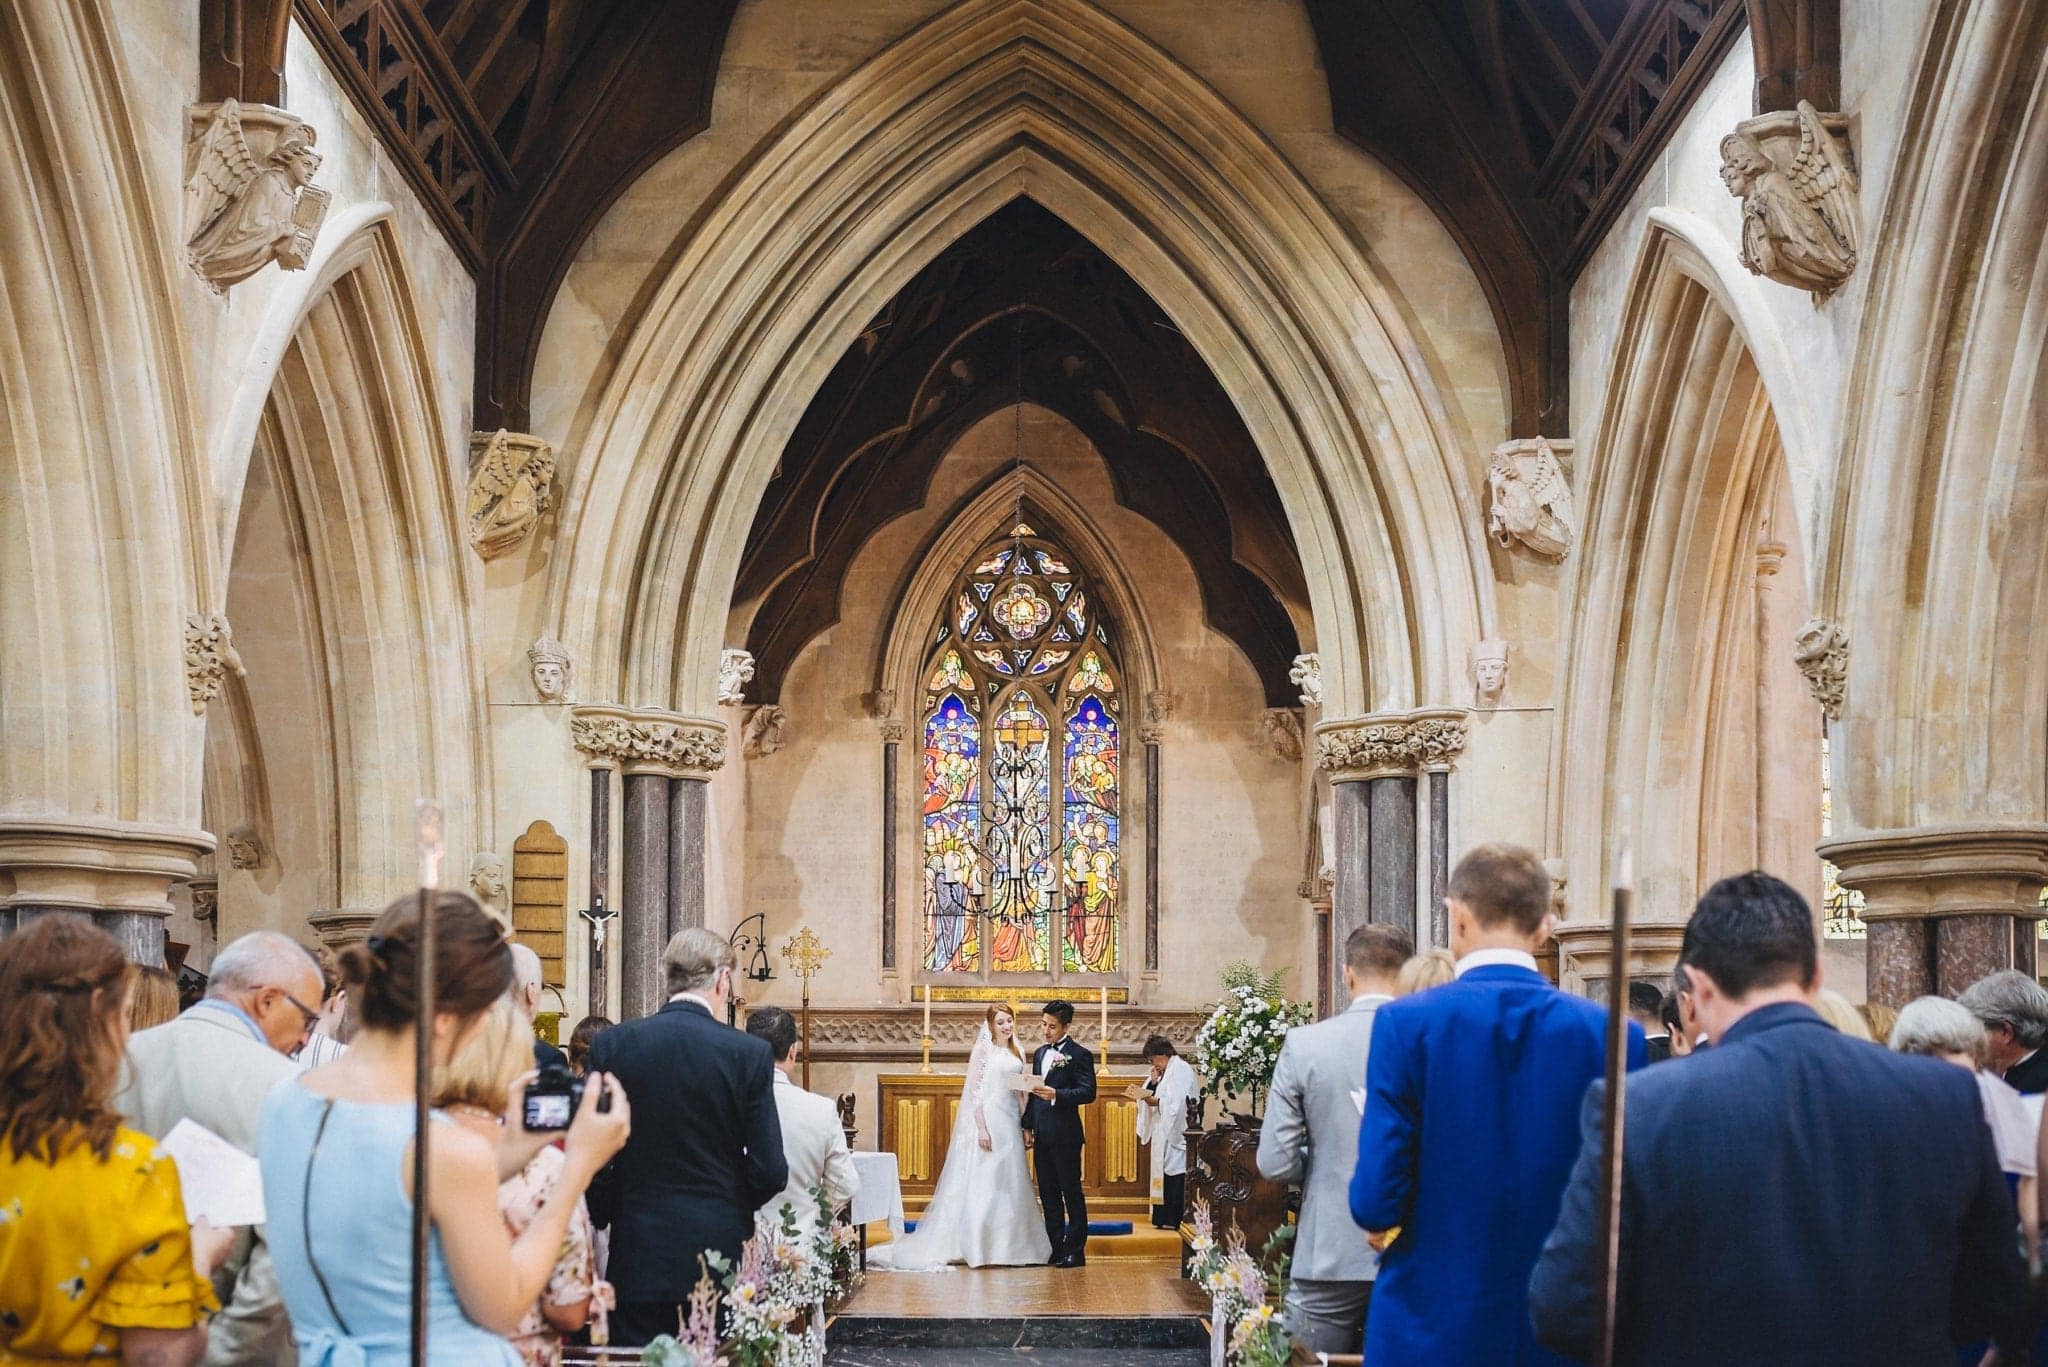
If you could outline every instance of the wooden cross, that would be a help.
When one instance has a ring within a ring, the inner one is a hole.
[[[806,925],[782,947],[781,954],[800,979],[802,990],[801,1020],[802,1024],[803,1063],[802,1086],[808,1090],[810,1083],[809,998],[809,981],[832,952]]]

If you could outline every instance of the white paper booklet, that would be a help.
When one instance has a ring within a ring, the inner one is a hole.
[[[220,1136],[188,1119],[182,1119],[160,1143],[177,1163],[187,1221],[205,1220],[216,1228],[232,1228],[262,1224],[266,1218],[258,1159],[237,1149]]]
[[[1028,1093],[1043,1083],[1036,1074],[1020,1072],[1006,1075],[1005,1082],[1009,1090],[1022,1093]]]

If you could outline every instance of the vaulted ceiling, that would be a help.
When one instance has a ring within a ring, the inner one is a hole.
[[[1571,280],[1746,18],[1757,55],[1757,109],[1786,108],[1799,98],[1838,108],[1838,0],[1307,0],[1339,133],[1387,161],[1438,211],[1480,277],[1507,347],[1515,434],[1565,434],[1566,294]],[[546,311],[575,251],[607,207],[641,170],[706,126],[723,42],[737,0],[200,0],[201,100],[234,97],[278,104],[287,19],[296,12],[479,280],[475,425],[521,427],[527,422],[532,359]]]

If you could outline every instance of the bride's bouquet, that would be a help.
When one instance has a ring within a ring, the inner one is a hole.
[[[1194,1046],[1196,1061],[1204,1077],[1204,1092],[1212,1096],[1249,1097],[1251,1114],[1258,1114],[1262,1096],[1271,1083],[1286,1034],[1293,1026],[1309,1023],[1312,1011],[1308,1003],[1288,1002],[1281,993],[1280,974],[1261,974],[1248,963],[1235,963],[1224,970],[1225,995],[1198,1032]]]

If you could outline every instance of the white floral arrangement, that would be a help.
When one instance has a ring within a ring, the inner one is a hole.
[[[1236,963],[1224,971],[1225,995],[1199,1030],[1194,1043],[1195,1058],[1204,1078],[1204,1092],[1212,1096],[1249,1097],[1252,1113],[1258,1113],[1261,1098],[1271,1083],[1288,1030],[1311,1020],[1309,1004],[1288,1002],[1281,994],[1279,975],[1261,975],[1248,965]]]

